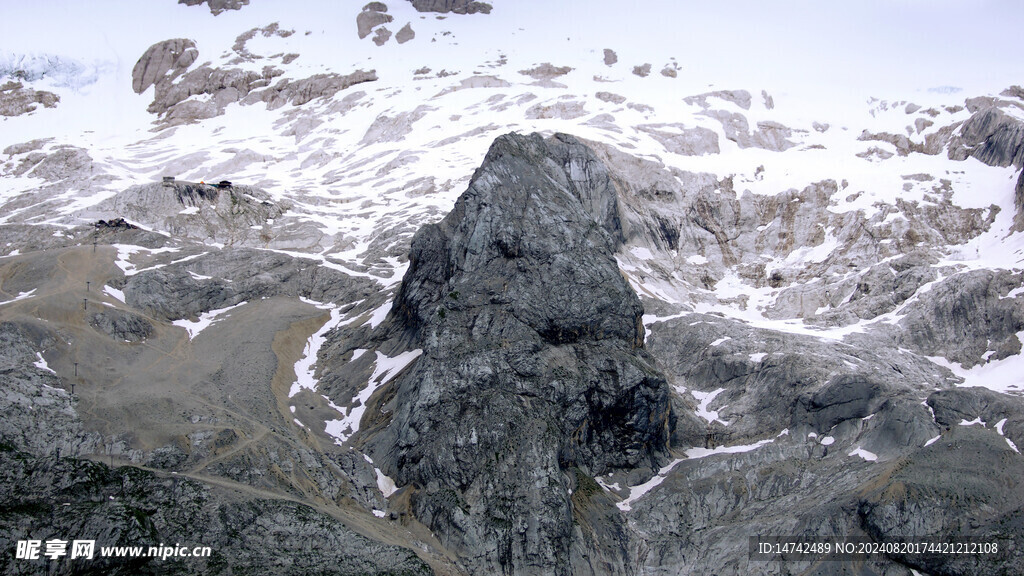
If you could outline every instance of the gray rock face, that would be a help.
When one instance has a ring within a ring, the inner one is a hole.
[[[54,108],[60,101],[59,96],[53,93],[26,88],[19,82],[10,81],[0,86],[0,116],[11,117],[29,113],[34,111],[41,105],[46,108]]]
[[[228,10],[239,10],[244,6],[249,5],[249,0],[179,0],[179,4],[183,4],[189,6],[198,6],[205,3],[208,7],[213,15],[216,16]]]
[[[979,270],[962,273],[947,279],[919,297],[917,301],[908,306],[906,315],[899,323],[903,330],[899,339],[901,345],[929,356],[942,356],[968,368],[986,362],[986,359],[997,360],[1019,354],[1022,346],[1017,334],[1024,329],[1024,299],[1007,297],[1010,291],[1021,286],[1024,281],[1023,275],[1002,271]]]
[[[708,110],[703,114],[717,119],[721,122],[727,139],[736,142],[740,148],[756,147],[779,152],[795,146],[793,142],[786,139],[792,135],[791,129],[779,123],[768,121],[762,121],[757,124],[758,129],[751,134],[747,118],[739,113],[732,113],[721,110]],[[750,102],[748,100],[740,103],[749,108]]]
[[[891,542],[918,540],[981,542],[998,542],[1001,555],[967,554],[963,555],[937,554],[923,555],[893,554],[893,560],[927,573],[992,575],[1020,573],[1024,568],[1024,556],[1014,544],[1024,526],[1020,498],[1024,473],[1024,460],[995,434],[979,427],[955,426],[935,443],[916,452],[861,501],[857,511],[867,532],[878,541]]]
[[[90,325],[117,340],[129,342],[138,342],[143,341],[152,335],[154,329],[151,323],[144,318],[133,313],[115,310],[110,310],[91,315],[89,321]]]
[[[140,94],[150,87],[165,79],[169,72],[172,79],[185,72],[195,61],[198,57],[198,51],[193,41],[188,39],[171,39],[153,45],[142,55],[135,65],[132,72],[133,89],[136,93]]]
[[[949,143],[949,158],[956,160],[963,160],[970,156],[990,165],[1024,167],[1024,123],[993,106],[978,111],[963,124],[958,135]]]
[[[363,438],[375,460],[401,485],[412,485],[411,506],[417,518],[430,527],[478,573],[541,574],[628,573],[632,555],[625,541],[611,535],[622,529],[611,499],[592,496],[592,476],[613,471],[652,470],[665,461],[671,411],[665,381],[643,350],[642,307],[611,256],[619,231],[613,188],[603,165],[574,138],[507,135],[497,139],[452,212],[440,224],[424,226],[413,239],[409,268],[393,305],[394,330],[404,331],[424,354],[394,385],[393,399],[383,407],[389,416]],[[586,533],[574,531],[574,519],[597,515],[612,518]],[[572,555],[605,555],[609,562],[596,569],[570,563]]]
[[[450,12],[458,14],[473,14],[478,13],[489,14],[492,8],[491,4],[470,0],[409,0],[417,11],[422,12],[429,12],[446,13]]]
[[[530,69],[519,70],[519,73],[537,80],[550,80],[554,78],[568,74],[573,68],[566,66],[557,67],[547,62]]]
[[[618,57],[615,51],[607,48],[603,50],[603,61],[606,66],[611,66],[618,62]]]

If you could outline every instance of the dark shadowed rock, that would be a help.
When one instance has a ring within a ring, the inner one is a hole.
[[[164,476],[132,467],[113,468],[98,462],[69,458],[37,457],[0,443],[0,508],[0,541],[13,546],[15,540],[35,538],[96,539],[99,545],[156,547],[161,545],[210,546],[211,557],[163,560],[159,558],[96,558],[88,561],[87,573],[117,575],[156,573],[174,575],[203,574],[309,574],[426,576],[432,572],[411,550],[371,540],[351,530],[340,521],[309,506],[286,500],[264,499],[226,491],[182,476]],[[0,559],[0,569],[7,573],[24,573],[34,562],[14,559],[12,554]],[[268,554],[268,542],[273,542],[274,554]]]
[[[1024,122],[1012,117],[996,107],[988,107],[977,112],[963,124],[958,135],[949,144],[949,158],[962,161],[968,157],[973,157],[987,164],[995,166],[1009,166],[1024,167]]]
[[[603,61],[606,66],[611,66],[618,62],[618,57],[615,51],[610,49],[605,48],[603,52]]]
[[[439,223],[422,228],[413,239],[409,269],[394,302],[392,321],[424,350],[421,359],[395,384],[394,399],[383,407],[392,417],[364,439],[376,461],[402,485],[412,485],[411,504],[416,517],[436,531],[477,572],[516,574],[588,573],[581,567],[570,566],[569,558],[599,554],[609,559],[599,573],[626,574],[632,555],[621,538],[611,536],[622,521],[605,522],[585,534],[574,531],[574,518],[619,518],[610,498],[591,495],[592,476],[616,470],[654,470],[666,458],[670,410],[667,385],[643,349],[642,307],[611,256],[620,233],[614,189],[603,165],[578,141],[564,134],[551,137],[509,135],[498,138],[451,213]]]
[[[119,341],[138,342],[145,340],[153,334],[153,326],[148,320],[136,314],[115,309],[111,309],[106,311],[97,313],[90,316],[89,321],[90,325]]]

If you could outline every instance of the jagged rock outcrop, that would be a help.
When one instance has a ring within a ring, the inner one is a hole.
[[[198,58],[198,51],[194,42],[189,39],[171,39],[155,44],[147,49],[134,66],[132,73],[133,89],[136,93],[140,94],[150,87],[162,81],[170,75],[170,81],[185,72]]]
[[[978,111],[960,127],[959,132],[949,144],[949,158],[955,160],[964,160],[968,157],[973,157],[987,164],[995,166],[1009,166],[1024,167],[1024,122],[1007,114],[997,107],[993,106]]]
[[[19,82],[9,81],[0,86],[0,116],[11,117],[18,116],[35,111],[41,105],[46,108],[54,108],[60,102],[60,97],[54,93],[26,88]]]
[[[91,315],[89,319],[90,325],[111,337],[117,340],[128,342],[142,342],[152,335],[154,329],[152,323],[137,314],[113,309]]]
[[[1007,271],[977,270],[954,275],[919,296],[918,300],[908,306],[904,317],[900,322],[902,332],[899,341],[901,345],[929,356],[942,356],[967,368],[992,360],[998,360],[1021,353],[1021,341],[1016,334],[1024,329],[1024,299],[1008,297],[1011,292],[1024,284],[1024,276]]]
[[[216,16],[228,10],[239,10],[244,6],[249,5],[249,0],[179,0],[178,4],[183,4],[189,6],[198,6],[205,3],[208,7],[213,15]]]
[[[1024,489],[1024,460],[995,433],[978,426],[961,426],[956,424],[937,441],[910,456],[862,499],[857,510],[867,533],[880,542],[921,541],[997,543],[1001,554],[890,554],[893,560],[925,573],[991,575],[1020,573],[1024,568],[1024,557],[1014,543],[1024,529],[1024,510],[1021,506],[1020,495]]]
[[[236,185],[223,188],[211,185],[176,181],[172,183],[157,182],[134,186],[119,193],[96,208],[98,213],[127,218],[132,221],[168,232],[175,236],[232,245],[266,245],[272,238],[268,223],[281,216],[287,207],[274,203],[266,192],[252,186]]]
[[[618,271],[612,252],[621,236],[614,190],[605,168],[582,143],[568,136],[511,135],[498,138],[452,212],[442,222],[422,228],[413,239],[409,267],[392,309],[393,330],[403,332],[424,354],[395,384],[384,407],[385,422],[377,416],[361,440],[379,465],[401,485],[409,485],[412,512],[463,558],[472,571],[514,574],[626,574],[634,559],[611,499],[591,489],[593,476],[619,470],[641,478],[665,462],[671,425],[667,383],[644,351],[640,301]],[[608,561],[599,567],[569,561],[595,554]],[[580,532],[578,524],[597,515],[605,519]]]
[[[473,14],[478,13],[489,14],[492,9],[491,5],[487,3],[470,0],[409,0],[417,11],[422,12],[429,12],[446,13],[450,12],[458,14]]]
[[[238,68],[216,68],[206,65],[188,70],[199,54],[191,40],[178,39],[165,41],[151,46],[137,63],[133,72],[133,88],[140,94],[151,85],[155,86],[153,100],[147,108],[149,112],[158,116],[160,121],[168,125],[186,124],[221,115],[227,106],[238,102],[249,105],[262,102],[272,110],[288,104],[299,106],[318,98],[329,97],[354,85],[378,80],[375,71],[358,70],[346,75],[334,73],[318,74],[302,79],[281,78],[274,81],[285,73],[272,66],[264,66],[260,72]],[[260,31],[265,36],[288,36],[293,32],[280,30],[276,23],[263,28],[251,30],[237,39],[235,49],[241,60],[253,59],[244,48],[246,40]],[[192,98],[205,95],[209,98]]]

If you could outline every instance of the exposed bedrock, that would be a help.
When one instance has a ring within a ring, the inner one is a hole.
[[[603,164],[582,144],[566,134],[545,138],[510,134],[497,139],[450,214],[439,223],[422,227],[412,242],[409,269],[395,299],[390,322],[423,350],[423,356],[395,384],[382,416],[362,438],[375,462],[401,485],[411,485],[411,510],[477,573],[532,574],[625,574],[635,562],[635,554],[613,500],[594,485],[593,476],[619,470],[642,480],[667,461],[671,414],[667,383],[643,348],[642,306],[619,271],[612,253],[621,234],[614,191]]]
[[[973,157],[987,164],[995,166],[1009,166],[1024,167],[1024,122],[993,106],[978,111],[961,126],[959,134],[949,143],[949,158],[956,160],[964,160],[968,157]]]

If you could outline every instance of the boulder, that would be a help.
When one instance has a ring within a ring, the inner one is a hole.
[[[193,40],[179,38],[166,40],[150,46],[137,61],[132,71],[132,88],[136,93],[141,94],[150,87],[165,79],[169,74],[172,79],[184,73],[196,60],[199,53]]]

